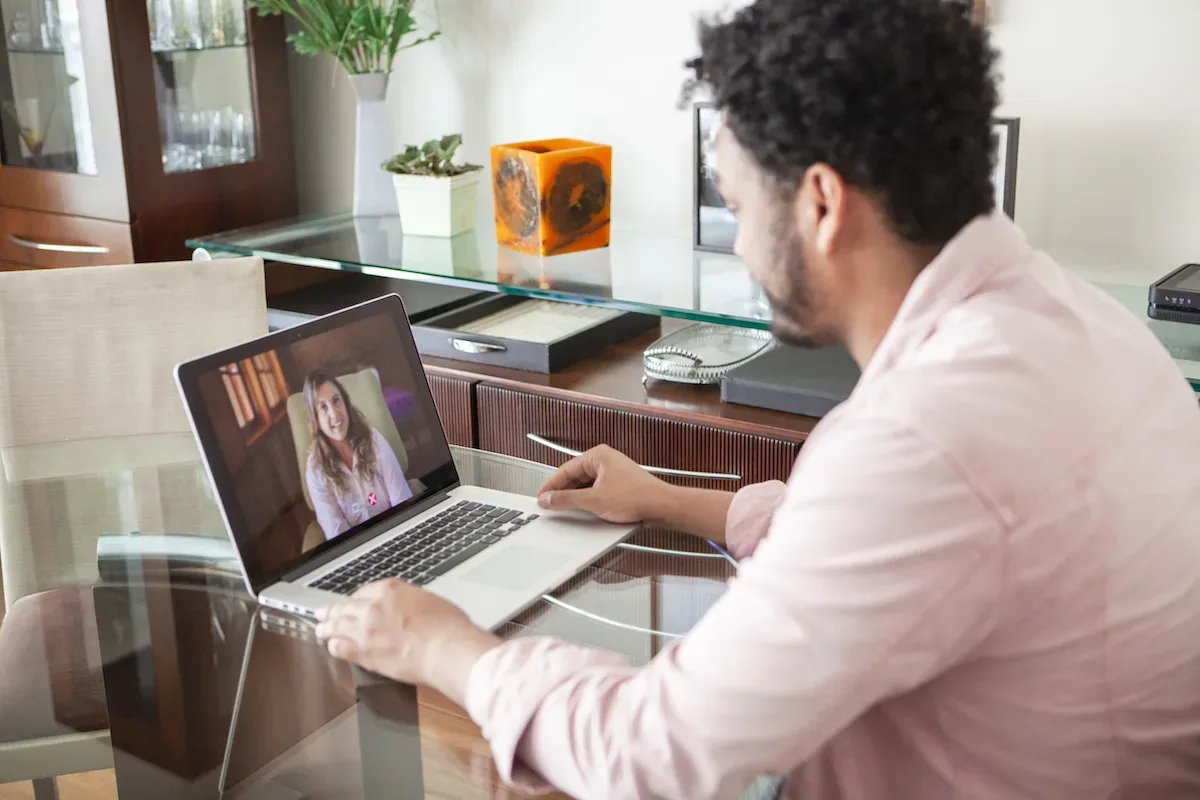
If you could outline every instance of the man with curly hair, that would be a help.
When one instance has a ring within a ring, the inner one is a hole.
[[[640,670],[611,655],[542,637],[500,642],[427,593],[396,582],[378,584],[328,612],[321,628],[332,652],[399,679],[431,684],[466,706],[489,740],[502,776],[532,786],[551,784],[581,799],[735,797],[760,775],[779,776],[776,792],[790,798],[1018,798],[1025,800],[1200,797],[1200,529],[1200,414],[1190,386],[1142,322],[1036,250],[993,204],[991,119],[997,104],[995,57],[986,33],[947,0],[758,0],[725,19],[702,25],[692,84],[709,88],[725,122],[716,147],[720,189],[739,219],[738,251],[773,303],[775,334],[789,342],[842,344],[863,368],[855,393],[814,430],[788,482],[750,486],[735,494],[668,486],[606,447],[571,461],[548,482],[540,501],[547,509],[584,509],[614,521],[648,520],[723,541],[742,563],[727,592],[692,632]]]

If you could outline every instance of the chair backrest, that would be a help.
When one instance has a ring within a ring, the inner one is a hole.
[[[373,369],[365,369],[355,373],[336,376],[349,396],[350,401],[362,414],[368,423],[382,434],[395,453],[402,469],[408,470],[408,454],[384,397],[378,373]],[[313,508],[305,474],[308,453],[312,443],[307,408],[301,391],[288,396],[287,411],[295,445],[300,474],[300,480],[308,508]]]
[[[267,318],[262,260],[250,258],[0,273],[0,571],[6,603],[57,584],[90,580],[96,573],[96,538],[134,528],[145,532],[222,533],[206,481],[198,480],[188,421],[173,380],[174,364],[266,334]],[[163,527],[199,529],[164,531]]]
[[[0,447],[135,434],[186,432],[190,427],[173,381],[173,367],[178,363],[267,333],[264,273],[260,258],[2,272],[0,276]]]

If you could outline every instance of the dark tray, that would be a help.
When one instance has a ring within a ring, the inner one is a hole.
[[[658,328],[660,321],[658,316],[627,312],[548,343],[533,342],[461,332],[456,328],[512,306],[531,301],[527,298],[493,295],[456,309],[414,322],[413,330],[419,352],[426,355],[544,373],[557,372],[578,361],[597,354],[609,346]]]

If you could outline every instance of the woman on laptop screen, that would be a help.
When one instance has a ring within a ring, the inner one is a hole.
[[[337,378],[325,370],[318,369],[309,374],[304,385],[303,393],[308,412],[312,444],[307,457],[306,481],[318,522],[327,541],[412,497],[412,492],[396,456],[382,434],[368,423]]]

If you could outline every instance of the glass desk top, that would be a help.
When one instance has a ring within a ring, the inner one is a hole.
[[[372,798],[516,798],[524,795],[501,786],[484,739],[464,712],[437,694],[385,681],[331,658],[301,621],[262,613],[244,591],[202,466],[187,434],[90,440],[0,451],[0,541],[8,606],[0,632],[0,784],[57,778],[63,796],[115,796],[132,798],[303,797]],[[502,636],[551,635],[620,653],[641,665],[694,624],[720,597],[735,568],[700,542],[681,534],[644,530],[501,629]],[[546,466],[478,451],[452,447],[463,482],[527,494],[535,492],[551,470]]]
[[[402,235],[399,217],[358,218],[348,215],[292,219],[190,240],[187,246],[214,254],[257,255],[265,260],[364,274],[381,278],[403,279],[580,304],[599,305],[669,317],[762,329],[769,328],[770,312],[765,296],[739,259],[731,255],[695,251],[688,237],[613,230],[610,248],[543,258],[526,255],[497,245],[492,227],[485,224],[451,239]],[[1146,315],[1148,284],[1098,283],[1149,325],[1171,352],[1195,389],[1200,392],[1200,326],[1151,320]]]

